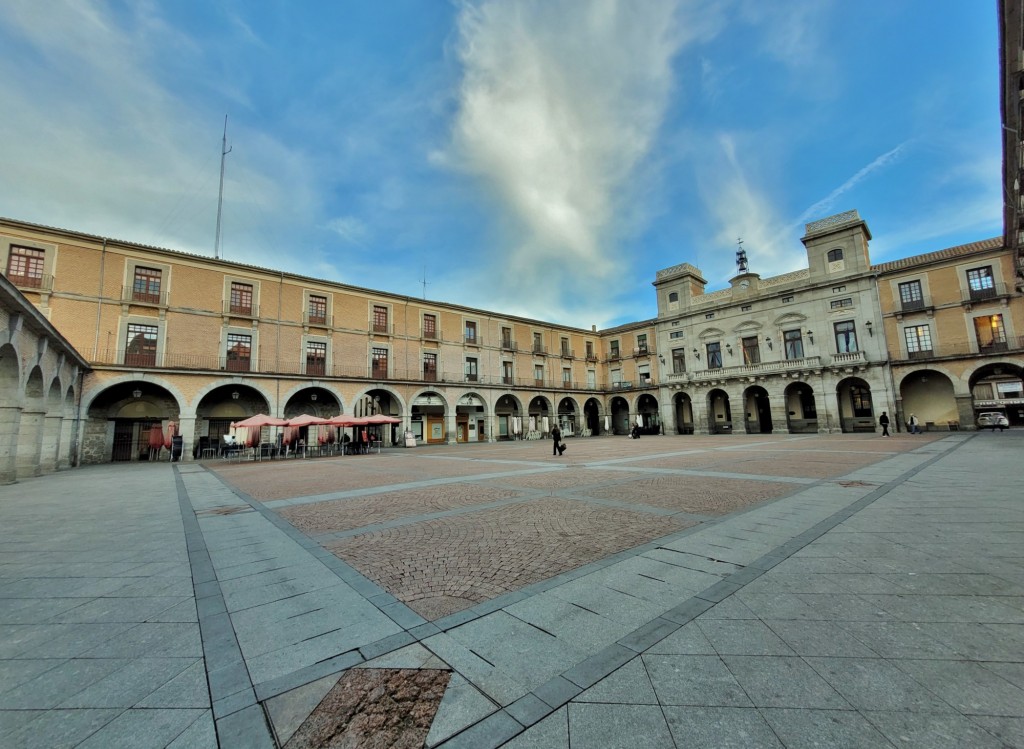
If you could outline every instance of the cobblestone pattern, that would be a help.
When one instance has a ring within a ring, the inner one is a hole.
[[[679,519],[595,506],[563,499],[540,499],[524,504],[492,509],[461,516],[443,518],[330,542],[327,548],[426,618],[435,619],[687,527],[687,523]]]
[[[586,491],[586,496],[628,502],[635,502],[668,509],[704,515],[723,515],[766,500],[776,498],[795,490],[794,485],[761,481],[663,475],[652,478],[641,478],[618,486]]]
[[[476,482],[482,485],[491,485],[512,486],[524,489],[557,491],[572,488],[580,488],[613,482],[622,482],[626,477],[621,472],[590,469],[580,466],[572,466],[564,470],[557,471],[526,474],[518,476],[510,476]]]
[[[324,749],[328,748],[375,749],[418,749],[423,746],[451,675],[449,671],[402,669],[354,669],[346,672],[285,745],[285,749]]]
[[[405,517],[421,515],[455,508],[489,503],[521,496],[519,492],[467,483],[457,483],[448,485],[380,494],[358,498],[338,500],[302,505],[281,509],[279,514],[309,536],[352,529]]]
[[[730,470],[737,473],[770,476],[796,476],[808,478],[827,478],[844,475],[848,473],[878,460],[877,456],[852,455],[840,456],[831,455],[826,458],[820,456],[799,454],[738,461],[730,466]]]

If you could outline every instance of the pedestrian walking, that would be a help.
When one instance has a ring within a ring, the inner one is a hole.
[[[909,416],[907,423],[911,434],[920,434],[919,422],[915,414],[911,413]]]
[[[553,442],[553,449],[552,456],[560,455],[562,451],[560,450],[561,432],[557,424],[551,429],[551,435]]]
[[[879,423],[882,429],[882,436],[891,436],[889,432],[889,426],[890,420],[885,411],[883,411],[879,419]]]

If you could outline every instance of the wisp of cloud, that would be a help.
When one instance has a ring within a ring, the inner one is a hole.
[[[517,3],[483,2],[464,4],[459,17],[458,55],[464,71],[453,130],[450,162],[481,181],[489,192],[499,213],[494,222],[504,229],[499,253],[489,258],[507,283],[504,290],[523,304],[526,297],[550,300],[556,295],[597,288],[594,284],[611,279],[616,269],[616,241],[623,235],[618,219],[636,191],[629,180],[649,155],[673,85],[671,62],[682,43],[675,3],[575,2],[571,0],[526,0]],[[572,278],[573,288],[565,288],[566,278]],[[550,285],[560,278],[558,291]]]

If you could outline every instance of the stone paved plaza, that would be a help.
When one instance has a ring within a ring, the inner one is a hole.
[[[585,747],[1024,747],[1024,502],[1020,488],[1024,432],[878,435],[597,438],[570,440],[565,457],[553,458],[547,441],[397,449],[369,455],[256,463],[150,464],[88,467],[0,488],[0,747],[216,747],[399,746],[581,749]],[[364,738],[334,725],[344,713]]]

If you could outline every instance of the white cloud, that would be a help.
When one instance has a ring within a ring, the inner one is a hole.
[[[561,294],[577,294],[613,279],[620,263],[615,250],[619,234],[616,217],[629,203],[633,188],[629,179],[649,156],[674,83],[670,63],[687,36],[678,24],[677,3],[623,3],[607,0],[583,4],[569,1],[527,0],[514,3],[484,2],[464,5],[459,20],[459,56],[464,72],[450,153],[433,161],[450,163],[479,179],[492,194],[507,232],[500,257],[491,258],[502,274],[506,297],[552,299]]]

